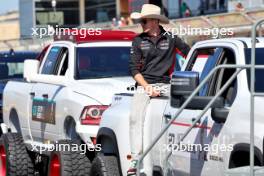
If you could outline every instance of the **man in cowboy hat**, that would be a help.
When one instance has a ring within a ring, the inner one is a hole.
[[[176,48],[179,50],[186,56],[191,48],[179,38],[164,30],[160,23],[168,24],[169,20],[165,16],[161,15],[161,8],[152,4],[144,4],[140,13],[135,12],[131,14],[131,18],[140,22],[143,32],[134,39],[132,45],[131,51],[130,66],[129,64],[130,71],[138,86],[133,98],[130,117],[130,141],[132,158],[130,167],[128,171],[128,175],[134,175],[136,171],[137,160],[139,155],[142,154],[143,146],[143,127],[146,110],[151,98],[164,95],[168,95],[170,76],[175,59],[174,56]]]

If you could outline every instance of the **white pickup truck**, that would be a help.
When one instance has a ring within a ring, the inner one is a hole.
[[[11,81],[5,86],[3,97],[3,116],[4,122],[1,126],[4,133],[0,142],[0,153],[1,159],[0,164],[0,171],[1,175],[33,175],[34,170],[34,166],[40,174],[46,174],[54,176],[83,175],[89,175],[90,169],[90,163],[89,159],[93,159],[94,151],[100,150],[100,146],[95,144],[95,138],[97,134],[102,113],[108,108],[114,93],[123,92],[131,92],[130,88],[134,86],[134,81],[129,75],[128,66],[132,41],[136,33],[125,31],[101,31],[101,35],[95,36],[88,36],[85,38],[78,36],[59,36],[48,48],[42,62],[30,60],[25,60],[24,71],[24,81]],[[86,147],[75,151],[69,150],[65,151],[55,148],[61,144],[78,144],[79,146]],[[27,150],[30,151],[28,155]]]
[[[250,93],[249,89],[250,81],[250,70],[242,70],[226,88],[209,109],[202,115],[200,120],[196,121],[199,115],[209,102],[220,90],[228,81],[231,76],[238,70],[234,68],[231,69],[223,68],[217,71],[201,89],[197,95],[179,115],[165,134],[153,148],[145,157],[141,166],[141,172],[148,176],[155,175],[165,175],[222,176],[231,169],[249,165],[250,137],[249,129],[250,125]],[[143,139],[144,150],[149,146],[158,134],[168,123],[177,112],[184,101],[216,66],[233,64],[240,65],[250,64],[251,44],[251,38],[230,38],[226,39],[220,39],[197,42],[192,48],[187,57],[186,63],[183,66],[181,72],[175,72],[172,78],[170,96],[164,97],[152,98],[147,110],[144,125]],[[109,176],[116,175],[114,176],[126,175],[129,167],[131,156],[129,140],[129,117],[131,104],[132,94],[116,94],[110,107],[104,112],[97,138],[97,143],[101,144],[102,150],[93,161],[91,172],[94,176],[103,174]],[[255,97],[255,165],[263,167],[264,127],[264,120],[263,109],[264,99],[260,97]],[[264,38],[257,38],[256,59],[257,64],[264,65]],[[264,92],[264,75],[262,70],[256,70],[256,92]],[[195,126],[182,141],[179,140],[193,124]]]

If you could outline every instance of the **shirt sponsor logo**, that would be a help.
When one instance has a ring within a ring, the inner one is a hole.
[[[149,50],[151,46],[151,44],[147,41],[145,41],[143,40],[140,45],[141,50]]]
[[[164,41],[160,43],[158,48],[162,50],[165,50],[169,49],[169,43],[166,41]]]

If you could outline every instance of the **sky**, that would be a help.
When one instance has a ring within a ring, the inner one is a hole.
[[[8,11],[14,10],[18,10],[18,0],[0,0],[0,14],[3,14],[7,12]]]

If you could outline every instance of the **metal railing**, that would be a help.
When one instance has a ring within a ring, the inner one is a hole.
[[[256,60],[255,54],[256,40],[256,35],[257,27],[263,23],[264,21],[264,19],[263,19],[261,20],[260,20],[254,24],[251,32],[252,32],[252,39],[251,56],[251,69],[250,77],[251,75],[250,90],[251,97],[250,100],[250,176],[254,176],[255,175],[254,172],[254,120],[255,120],[254,116],[255,104],[254,99],[257,94],[255,91],[255,76],[256,64],[255,66]]]
[[[250,85],[250,176],[254,176],[254,96],[263,96],[264,93],[255,93],[255,69],[264,69],[264,65],[255,65],[256,61],[255,60],[256,30],[259,25],[264,22],[264,18],[253,25],[252,32],[252,37],[251,60],[251,64],[247,65],[220,65],[212,69],[210,72],[198,86],[188,98],[178,110],[171,120],[168,123],[154,139],[152,143],[148,146],[140,157],[137,166],[137,176],[141,175],[140,174],[140,168],[141,164],[146,156],[152,149],[156,145],[159,140],[169,128],[172,124],[187,106],[197,94],[200,90],[209,80],[214,73],[221,69],[237,69],[235,73],[233,74],[219,91],[212,99],[198,116],[191,126],[188,128],[179,141],[179,143],[185,139],[185,138],[196,125],[202,117],[208,110],[214,102],[228,87],[235,79],[240,72],[245,69],[250,69],[250,73],[251,78]],[[171,155],[172,151],[166,157],[166,162],[168,159]],[[165,176],[167,172],[167,168],[165,168]]]

